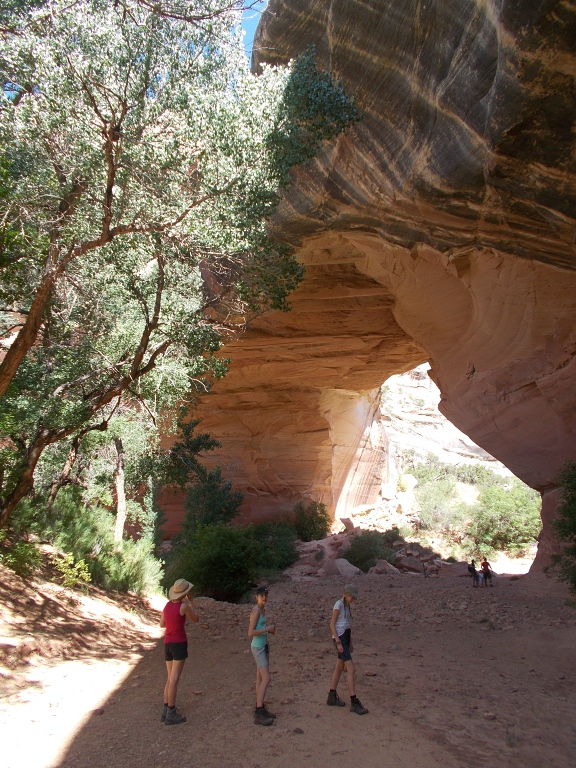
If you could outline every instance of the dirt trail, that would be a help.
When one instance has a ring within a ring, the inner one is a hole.
[[[26,665],[15,651],[27,622],[15,623],[25,607],[20,603],[3,612],[11,627],[3,632],[5,657],[0,704],[0,726],[3,736],[2,768],[179,768],[183,765],[234,768],[290,768],[304,763],[310,768],[344,768],[356,763],[364,768],[430,766],[448,768],[573,768],[576,762],[576,609],[566,587],[545,576],[499,578],[494,589],[471,589],[469,579],[367,576],[357,579],[362,598],[354,607],[355,662],[358,668],[358,695],[371,712],[361,718],[344,709],[326,707],[325,700],[334,660],[327,622],[333,604],[342,587],[336,578],[305,582],[280,582],[271,587],[269,613],[279,629],[271,644],[272,682],[266,704],[279,715],[273,727],[259,728],[252,724],[254,668],[245,633],[250,607],[197,600],[202,622],[189,628],[190,654],[179,690],[179,706],[189,719],[183,726],[165,727],[159,721],[164,674],[160,635],[153,623],[157,615],[127,602],[122,609],[96,593],[65,610],[70,594],[51,586],[51,600],[61,606],[42,623],[29,603],[27,614],[36,629],[36,651],[28,652]],[[36,652],[50,638],[54,658],[45,658]],[[79,653],[79,661],[61,659],[54,644],[61,643],[69,657]]]

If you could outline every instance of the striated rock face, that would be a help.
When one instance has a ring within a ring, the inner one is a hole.
[[[328,503],[332,511],[374,501],[385,439],[375,428],[376,388],[388,378],[428,360],[442,397],[440,410],[461,430],[545,496],[545,530],[536,568],[546,565],[555,546],[549,524],[555,506],[555,476],[563,461],[576,458],[576,268],[575,33],[576,6],[559,0],[372,0],[270,0],[256,37],[255,64],[285,61],[314,43],[321,63],[339,77],[348,93],[354,93],[365,118],[307,168],[299,169],[273,223],[278,236],[294,243],[308,274],[293,298],[293,313],[267,315],[225,352],[234,360],[230,374],[201,405],[205,424],[222,442],[223,470],[247,491],[246,517],[275,517],[304,494]]]
[[[373,229],[390,242],[409,248],[420,242],[461,257],[460,249],[483,248],[573,268],[575,264],[573,216],[576,209],[575,163],[573,127],[576,113],[575,68],[576,11],[573,3],[557,0],[372,0],[270,0],[256,37],[254,61],[283,62],[314,43],[321,62],[338,76],[349,93],[355,94],[364,115],[363,122],[329,149],[315,166],[297,174],[297,181],[278,218],[279,230],[297,237],[327,230]]]

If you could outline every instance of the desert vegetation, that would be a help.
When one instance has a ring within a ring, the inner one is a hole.
[[[454,465],[441,462],[435,455],[430,454],[422,461],[418,461],[411,452],[404,456],[404,470],[415,477],[417,481],[414,494],[417,511],[416,533],[422,537],[433,536],[440,537],[454,554],[466,557],[476,554],[491,556],[500,551],[506,552],[513,556],[520,556],[527,552],[535,543],[541,527],[540,511],[541,503],[539,494],[514,477],[503,477],[483,465]],[[469,487],[476,498],[472,503],[467,503],[458,492],[458,484]]]
[[[141,590],[159,579],[160,565],[154,554],[162,515],[155,502],[158,484],[176,480],[169,456],[159,448],[159,435],[187,435],[178,408],[193,412],[195,396],[225,374],[228,361],[217,355],[223,341],[268,308],[288,310],[288,295],[304,273],[288,245],[269,239],[266,221],[274,213],[294,166],[312,160],[322,146],[361,116],[331,74],[317,69],[312,48],[285,67],[265,67],[259,76],[252,75],[243,49],[239,22],[243,3],[227,0],[196,0],[150,3],[135,0],[38,3],[12,0],[0,12],[2,90],[0,112],[0,462],[1,559],[23,572],[34,567],[39,540],[59,546],[70,569],[112,588]],[[198,459],[195,482],[188,487],[189,526],[219,525],[210,515],[233,516],[238,499],[217,468],[207,473]],[[213,444],[203,436],[194,455],[199,456]]]
[[[576,462],[567,462],[562,468],[559,478],[559,483],[561,490],[561,501],[558,507],[558,518],[555,525],[557,533],[564,545],[562,555],[557,558],[561,578],[569,584],[572,592],[576,594]]]

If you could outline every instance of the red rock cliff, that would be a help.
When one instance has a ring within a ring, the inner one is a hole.
[[[230,374],[202,404],[203,425],[224,443],[218,459],[247,495],[244,512],[249,519],[278,516],[304,494],[326,502],[332,508],[372,501],[377,492],[382,441],[372,427],[375,403],[373,391],[389,376],[428,360],[442,395],[440,410],[458,427],[544,496],[545,524],[536,567],[544,566],[555,545],[549,528],[555,504],[555,477],[564,460],[576,458],[576,260],[574,211],[576,201],[574,5],[554,0],[428,0],[271,0],[257,32],[255,62],[283,62],[314,43],[321,63],[337,75],[364,113],[364,120],[324,151],[313,165],[298,170],[273,224],[277,234],[295,244],[308,273],[293,299],[292,313],[268,315],[225,351],[234,360]]]

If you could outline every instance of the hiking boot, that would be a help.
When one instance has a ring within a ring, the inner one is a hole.
[[[340,699],[336,691],[330,690],[327,700],[327,705],[331,706],[344,707],[346,706],[345,702]]]
[[[268,710],[267,709],[265,705],[263,705],[262,709],[266,717],[274,719],[276,719],[276,714],[272,713]]]
[[[165,720],[165,725],[180,724],[186,722],[186,717],[181,714],[176,708],[172,709],[168,708]]]
[[[168,705],[164,704],[163,706],[161,718],[161,722],[165,722],[168,709]]]
[[[352,702],[351,700],[350,711],[360,715],[368,714],[369,710],[363,707],[359,699],[355,698]]]
[[[256,708],[254,716],[254,724],[265,726],[273,725],[275,719],[268,714],[264,707]]]

